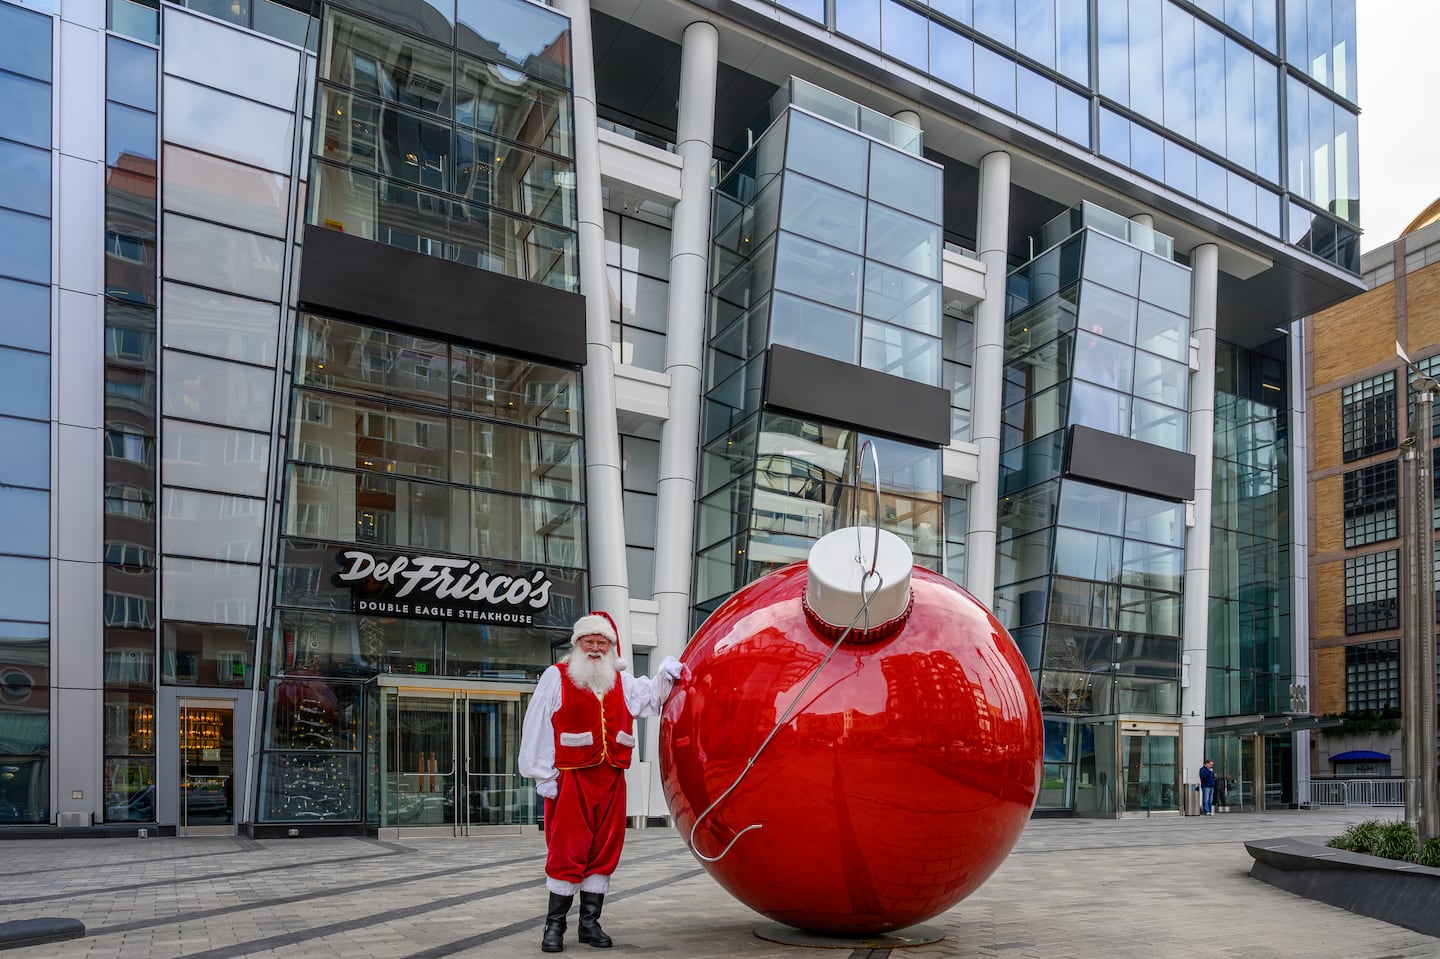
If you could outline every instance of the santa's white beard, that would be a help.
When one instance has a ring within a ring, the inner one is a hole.
[[[569,656],[569,676],[577,686],[589,690],[602,697],[613,688],[617,675],[618,654],[612,649],[603,654],[592,655],[577,647]]]

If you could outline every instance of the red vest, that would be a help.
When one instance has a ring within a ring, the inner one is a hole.
[[[624,699],[623,682],[619,675],[610,691],[601,699],[593,692],[575,685],[568,675],[568,664],[556,664],[561,674],[561,702],[551,721],[555,735],[555,766],[558,770],[587,768],[605,764],[622,769],[630,767],[634,743],[633,718]]]

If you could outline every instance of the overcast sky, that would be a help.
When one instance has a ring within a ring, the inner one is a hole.
[[[1440,114],[1436,101],[1440,98],[1440,84],[1435,83],[1437,40],[1440,36],[1440,3],[1435,0],[1357,0],[1358,32],[1357,46],[1360,117],[1360,175],[1362,252],[1390,243],[1428,204],[1440,198]]]

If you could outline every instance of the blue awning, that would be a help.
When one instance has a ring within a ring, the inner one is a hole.
[[[1330,757],[1332,762],[1390,761],[1391,756],[1386,753],[1370,750],[1353,750],[1338,754]]]

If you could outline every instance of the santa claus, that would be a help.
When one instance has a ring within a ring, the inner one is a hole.
[[[535,780],[537,793],[544,798],[544,824],[547,847],[546,871],[549,905],[542,940],[542,952],[562,952],[566,918],[577,891],[580,897],[579,941],[598,948],[610,948],[612,941],[599,924],[605,894],[622,851],[626,822],[626,791],[624,771],[631,764],[635,718],[658,715],[683,667],[674,657],[666,657],[654,679],[631,676],[619,654],[619,636],[613,619],[605,612],[591,612],[573,624],[570,653],[542,674],[525,714],[519,758],[519,773]]]

